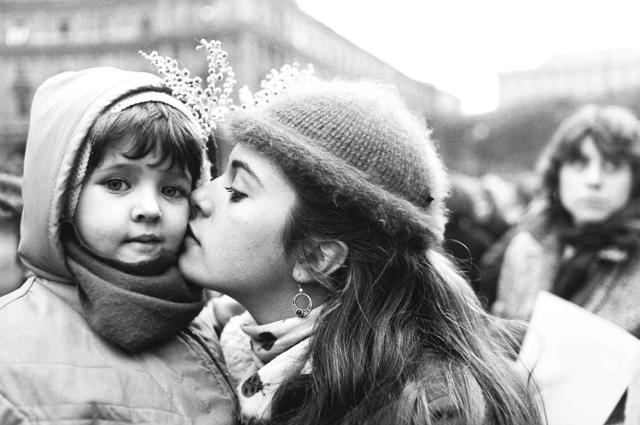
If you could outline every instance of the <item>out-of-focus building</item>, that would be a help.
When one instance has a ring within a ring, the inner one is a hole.
[[[451,95],[441,92],[431,85],[411,79],[303,12],[293,0],[0,0],[0,62],[3,76],[0,85],[0,162],[22,154],[26,137],[31,99],[37,86],[51,75],[68,70],[76,70],[94,66],[113,66],[131,70],[152,70],[149,64],[137,54],[139,50],[150,51],[157,50],[162,54],[179,58],[193,72],[206,76],[206,63],[203,53],[193,50],[200,38],[222,40],[239,83],[255,90],[261,79],[273,68],[286,63],[312,63],[319,75],[327,77],[366,78],[394,83],[414,111],[427,117],[459,113],[459,101]]]
[[[568,98],[587,101],[600,98],[613,96],[628,90],[640,88],[640,54],[633,50],[617,49],[590,53],[556,56],[551,58],[538,69],[507,72],[499,74],[499,104],[501,108],[514,106],[520,104],[559,98]]]

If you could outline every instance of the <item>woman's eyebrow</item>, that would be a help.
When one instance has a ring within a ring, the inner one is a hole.
[[[242,169],[246,172],[261,186],[263,186],[262,183],[259,178],[256,174],[249,166],[247,163],[236,159],[231,162],[231,168],[234,173],[236,173],[238,169]]]

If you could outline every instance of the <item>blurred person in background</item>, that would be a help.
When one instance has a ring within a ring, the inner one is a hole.
[[[451,193],[447,203],[450,214],[445,231],[444,247],[455,259],[460,268],[464,272],[483,305],[488,308],[495,299],[496,280],[484,281],[479,263],[486,251],[512,226],[520,219],[523,213],[526,201],[517,185],[495,175],[486,175],[479,178],[454,173],[451,177]]]
[[[530,209],[507,246],[500,272],[497,299],[491,310],[500,317],[529,320],[538,291],[544,290],[566,299],[640,337],[640,202],[640,123],[630,111],[621,107],[588,105],[580,109],[563,122],[553,136],[541,158],[542,196]],[[621,402],[608,423],[622,423],[622,404]]]
[[[0,296],[10,292],[20,286],[25,276],[24,270],[18,258],[17,252],[19,237],[19,232],[20,216],[22,208],[21,189],[21,178],[10,174],[0,173]]]

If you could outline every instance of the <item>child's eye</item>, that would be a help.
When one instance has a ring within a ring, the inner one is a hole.
[[[164,186],[161,191],[163,195],[172,198],[188,197],[188,193],[184,188],[176,186]]]
[[[121,191],[126,190],[130,188],[130,186],[125,180],[118,178],[113,178],[107,180],[103,183],[108,190],[113,191]]]
[[[233,202],[238,202],[243,199],[247,197],[247,195],[243,193],[238,191],[232,187],[225,187],[225,191],[226,189],[230,194],[230,201]]]

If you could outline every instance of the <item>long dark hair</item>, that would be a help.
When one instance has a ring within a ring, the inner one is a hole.
[[[349,252],[345,265],[330,276],[317,275],[317,282],[329,290],[330,294],[317,323],[308,354],[312,367],[312,373],[293,377],[281,385],[275,395],[272,407],[272,424],[432,424],[448,417],[460,418],[464,424],[540,424],[542,420],[533,385],[525,373],[515,372],[514,340],[506,323],[485,313],[470,287],[440,249],[401,229],[393,236],[358,206],[346,199],[337,199],[326,188],[300,173],[283,169],[296,189],[299,198],[283,236],[287,253],[312,262],[318,241],[340,240],[347,244]],[[446,404],[450,410],[439,408],[438,399],[443,397],[454,402]]]

